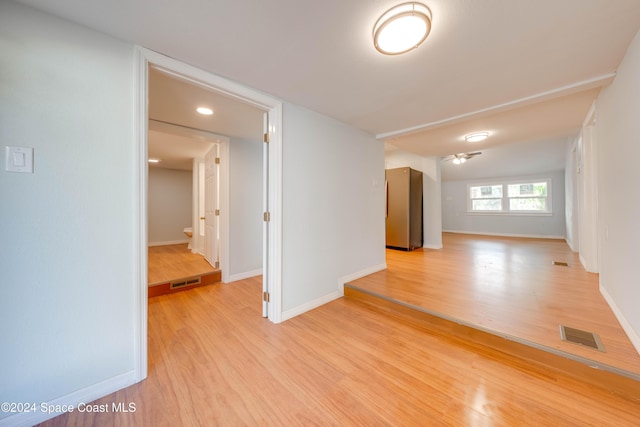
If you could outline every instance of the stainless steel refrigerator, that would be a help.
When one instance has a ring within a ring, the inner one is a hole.
[[[386,246],[390,248],[408,250],[423,247],[423,211],[422,172],[410,168],[405,166],[404,168],[389,169],[385,170],[386,204]]]

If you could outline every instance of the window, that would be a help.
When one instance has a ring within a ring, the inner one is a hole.
[[[501,185],[488,185],[484,186],[470,187],[470,192],[472,211],[502,211],[502,204],[503,190]]]
[[[551,179],[545,179],[541,180],[512,182],[490,183],[479,185],[468,185],[469,207],[469,211],[477,213],[500,213],[523,214],[551,214]]]

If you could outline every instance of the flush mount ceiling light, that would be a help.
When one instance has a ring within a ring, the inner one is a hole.
[[[415,2],[408,2],[396,6],[390,9],[381,16],[375,24],[373,31],[374,46],[379,52],[389,55],[396,55],[404,53],[418,47],[427,37],[431,29],[431,13],[428,7],[423,4]]]
[[[488,138],[489,134],[490,133],[485,131],[483,132],[478,132],[467,135],[464,137],[465,141],[470,142],[477,142],[482,141]]]
[[[156,164],[160,162],[161,161],[160,159],[150,158],[148,160],[149,163]]]
[[[205,115],[211,115],[213,114],[213,110],[207,107],[199,107],[195,110],[200,114]]]

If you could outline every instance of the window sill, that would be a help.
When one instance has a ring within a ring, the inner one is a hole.
[[[484,216],[527,216],[544,217],[548,217],[553,216],[553,212],[522,212],[500,211],[501,212],[495,211],[467,211],[467,214],[471,215]]]

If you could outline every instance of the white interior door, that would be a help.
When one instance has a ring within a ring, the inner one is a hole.
[[[218,143],[214,145],[205,156],[205,183],[204,188],[205,192],[204,199],[204,203],[205,207],[204,212],[204,257],[214,268],[218,268],[219,264],[218,244],[219,240],[218,231],[219,206],[218,199],[219,149]]]
[[[270,297],[269,284],[268,258],[269,252],[269,221],[270,219],[269,202],[269,124],[268,113],[264,113],[263,124],[263,135],[264,133],[263,144],[263,210],[264,214],[263,229],[263,290],[262,317],[268,317],[268,310]]]

